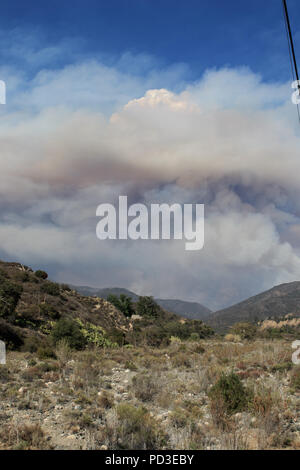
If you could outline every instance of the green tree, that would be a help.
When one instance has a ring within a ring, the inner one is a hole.
[[[108,301],[112,304],[119,310],[127,317],[131,317],[135,312],[133,307],[131,298],[125,294],[121,294],[119,298],[115,295],[113,294],[109,294],[107,298]]]
[[[149,296],[141,296],[138,301],[136,305],[136,308],[137,314],[143,316],[158,317],[160,312],[161,312],[161,309],[158,304],[154,301],[153,297]]]

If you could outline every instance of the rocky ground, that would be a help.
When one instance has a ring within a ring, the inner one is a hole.
[[[62,343],[56,350],[56,358],[40,358],[31,353],[9,352],[6,366],[0,366],[0,449],[237,449],[300,449],[300,370],[291,361],[292,350],[290,342],[284,340],[229,342],[214,339],[184,342],[174,338],[170,346],[160,349],[126,347],[113,349],[98,349],[80,352],[72,352]]]

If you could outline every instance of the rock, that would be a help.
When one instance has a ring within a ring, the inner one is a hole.
[[[101,445],[100,448],[100,450],[105,450],[103,451],[108,450],[108,446],[104,445]]]

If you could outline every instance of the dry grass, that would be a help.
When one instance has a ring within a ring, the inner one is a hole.
[[[300,449],[299,368],[291,364],[291,345],[283,340],[269,341],[233,342],[226,340],[210,340],[184,343],[174,340],[169,347],[162,349],[148,348],[121,348],[113,350],[94,350],[73,353],[62,342],[55,350],[56,359],[40,359],[36,353],[9,353],[7,366],[0,366],[0,393],[2,408],[0,415],[0,449],[104,449],[143,449],[147,448],[196,449]],[[222,375],[234,373],[249,392],[247,406],[242,409],[228,413],[222,399],[211,400],[210,390]]]

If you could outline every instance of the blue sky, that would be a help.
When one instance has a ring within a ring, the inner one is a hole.
[[[65,39],[69,40],[69,53],[59,60],[58,66],[71,60],[70,55],[81,54],[94,57],[98,55],[105,56],[108,62],[126,52],[130,52],[134,55],[145,54],[152,56],[165,65],[176,63],[186,63],[189,67],[189,75],[192,80],[199,77],[205,69],[215,67],[248,65],[255,73],[261,73],[265,80],[289,80],[290,74],[287,45],[283,21],[281,0],[268,0],[264,2],[257,0],[246,1],[234,0],[190,0],[186,1],[156,0],[109,0],[61,1],[41,2],[37,0],[19,1],[1,1],[0,27],[2,32],[15,30],[39,36],[39,46],[51,47]],[[300,45],[300,10],[296,0],[289,0],[288,4],[295,36],[296,45]],[[11,60],[2,47],[2,64]]]

